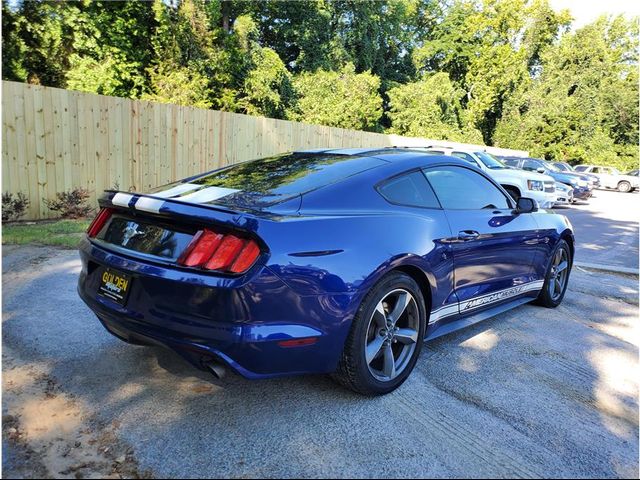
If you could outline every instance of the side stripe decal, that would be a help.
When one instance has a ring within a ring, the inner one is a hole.
[[[515,286],[488,294],[483,295],[459,302],[456,302],[437,309],[430,313],[429,325],[443,318],[461,313],[463,314],[484,306],[514,297],[530,291],[536,291],[542,289],[544,283],[543,279],[525,284]]]

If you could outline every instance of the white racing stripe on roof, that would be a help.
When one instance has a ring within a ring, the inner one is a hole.
[[[148,197],[140,197],[134,205],[135,209],[138,210],[145,211],[153,213],[159,213],[160,209],[164,204],[164,200],[157,199]]]
[[[168,198],[184,194],[185,193],[202,188],[202,186],[200,185],[188,183],[183,183],[164,191],[157,192],[152,194],[153,196],[163,198]]]
[[[239,191],[238,189],[225,188],[221,187],[207,187],[196,192],[173,199],[176,200],[191,203],[206,203],[226,196]]]
[[[124,207],[128,207],[130,201],[133,197],[133,195],[119,192],[115,194],[111,201],[113,205],[121,206]]]

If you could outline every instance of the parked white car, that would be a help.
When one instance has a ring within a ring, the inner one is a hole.
[[[516,200],[522,196],[536,200],[540,208],[547,209],[553,207],[557,200],[557,195],[555,189],[555,180],[550,176],[534,172],[520,170],[509,168],[489,153],[481,151],[446,147],[418,148],[430,153],[454,156],[465,160],[478,167],[496,180]]]
[[[640,188],[638,177],[630,175],[623,174],[613,167],[589,165],[577,165],[574,172],[583,173],[595,174],[600,180],[600,188],[616,189],[621,192],[626,193]]]

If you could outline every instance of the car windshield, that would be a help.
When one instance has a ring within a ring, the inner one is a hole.
[[[554,166],[555,166],[561,171],[570,172],[573,170],[571,166],[565,163],[555,163]]]
[[[542,161],[546,169],[550,170],[551,171],[558,172],[562,171],[560,169],[551,163],[547,161]]]
[[[489,154],[488,153],[479,151],[480,152],[474,152],[476,156],[480,159],[485,166],[490,169],[503,169],[507,168],[503,163],[496,158]]]

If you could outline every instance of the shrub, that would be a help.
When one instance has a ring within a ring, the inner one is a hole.
[[[26,195],[19,191],[15,196],[11,193],[2,193],[2,222],[15,221],[22,217],[25,213],[30,203]]]
[[[76,188],[65,192],[57,192],[55,200],[45,200],[45,205],[50,209],[60,213],[61,218],[68,218],[75,219],[85,217],[91,213],[93,209],[87,202],[89,195],[89,191],[83,188]]]

